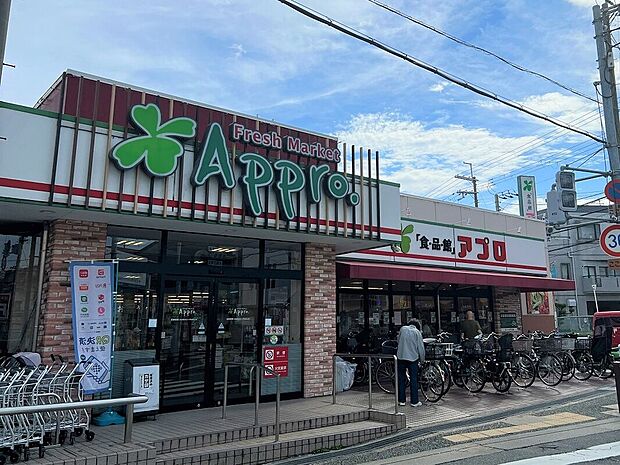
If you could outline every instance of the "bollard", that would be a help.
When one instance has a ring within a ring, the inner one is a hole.
[[[224,389],[223,394],[222,415],[222,419],[226,419],[226,414],[228,395],[227,388],[228,388],[229,366],[225,364],[224,369]],[[251,386],[251,382],[250,380],[250,384]]]
[[[126,407],[126,414],[124,434],[124,443],[131,443],[132,439],[133,422],[134,410],[134,405],[129,403]]]
[[[615,380],[616,390],[617,400],[619,412],[620,412],[620,362],[615,361],[614,363],[613,361],[613,368]]]
[[[260,378],[262,374],[262,367],[258,367],[255,371],[255,417],[254,426],[259,426],[259,414],[260,392]]]
[[[336,395],[337,391],[336,380],[337,375],[336,372],[336,357],[335,354],[332,358],[332,387],[333,385],[332,394],[332,403],[336,405]]]

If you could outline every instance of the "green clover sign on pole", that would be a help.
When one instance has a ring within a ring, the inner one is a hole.
[[[131,138],[121,142],[114,147],[110,156],[119,169],[129,169],[142,163],[145,170],[149,175],[157,177],[165,177],[170,175],[176,170],[179,158],[184,154],[183,144],[178,140],[194,137],[196,130],[196,124],[192,119],[184,117],[173,118],[161,125],[161,113],[159,108],[154,104],[145,105],[137,105],[132,108],[130,115],[133,124],[137,129],[145,134]]]
[[[524,180],[523,183],[523,191],[530,191],[531,193],[533,186],[533,181],[531,180]]]

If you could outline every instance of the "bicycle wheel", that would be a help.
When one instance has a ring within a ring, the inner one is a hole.
[[[444,391],[444,379],[442,371],[435,364],[425,363],[420,366],[418,380],[420,390],[427,401],[434,403],[439,401],[443,395]]]
[[[546,386],[557,386],[562,380],[562,363],[556,355],[548,353],[546,354],[542,354],[538,363],[537,372],[539,378]]]
[[[563,351],[556,354],[560,360],[562,364],[562,381],[568,381],[574,377],[575,371],[575,360],[569,352]]]
[[[536,375],[536,370],[534,361],[527,355],[523,353],[515,353],[512,359],[510,369],[510,373],[514,382],[518,387],[525,388],[530,387],[534,382]]]
[[[464,364],[460,358],[454,358],[452,365],[452,371],[451,378],[455,385],[461,388],[465,387],[463,380],[463,374]]]
[[[385,360],[380,363],[377,368],[376,373],[376,382],[380,389],[389,394],[393,394],[396,388],[395,383],[395,366],[394,361],[390,360]]]
[[[575,378],[581,381],[584,381],[588,379],[592,376],[594,368],[594,362],[590,354],[582,351],[578,353],[574,356],[575,360]]]
[[[367,361],[359,360],[360,361],[355,361],[357,365],[354,375],[354,385],[364,384],[368,379],[368,365]]]
[[[463,370],[462,379],[467,390],[473,393],[480,392],[484,388],[486,381],[486,371],[483,363],[479,360],[473,360],[465,363]]]
[[[450,388],[452,384],[452,378],[450,366],[448,362],[444,359],[440,359],[437,364],[438,367],[442,372],[444,380],[444,390],[442,395],[446,395]]]
[[[607,379],[613,376],[613,359],[611,355],[607,354],[601,361],[599,364],[595,364],[594,373],[599,377],[603,379]]]
[[[500,372],[494,375],[492,379],[492,384],[497,392],[503,393],[507,392],[510,388],[513,380],[511,375],[509,369],[502,365]]]

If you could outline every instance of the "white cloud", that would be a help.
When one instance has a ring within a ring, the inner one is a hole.
[[[229,47],[234,51],[234,54],[235,58],[239,58],[247,53],[247,52],[241,44],[236,43]]]
[[[435,92],[442,93],[444,89],[450,85],[450,83],[446,81],[442,81],[431,86],[428,90],[431,92]]]
[[[427,194],[438,186],[444,186],[442,194],[449,194],[467,185],[467,182],[456,182],[454,175],[465,171],[464,161],[473,163],[476,175],[482,183],[487,182],[492,176],[499,175],[517,168],[536,153],[523,154],[518,151],[511,155],[509,153],[534,140],[536,136],[514,137],[503,137],[483,128],[470,128],[460,125],[432,126],[398,113],[375,113],[371,114],[359,114],[351,118],[347,125],[336,134],[340,140],[349,144],[363,145],[381,152],[382,177],[400,183],[404,191],[416,194]]]
[[[565,0],[572,4],[576,6],[583,7],[590,7],[590,8],[596,4],[600,3],[599,2],[595,0]]]

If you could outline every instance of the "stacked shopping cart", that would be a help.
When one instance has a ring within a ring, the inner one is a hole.
[[[9,356],[0,360],[0,413],[3,408],[76,402],[83,400],[83,392],[81,382],[91,366],[84,364],[69,364],[59,357],[52,357],[52,363],[48,365],[32,363],[19,357]],[[89,430],[90,418],[89,413],[84,409],[62,411],[9,415],[0,415],[0,465],[6,463],[7,457],[12,464],[18,462],[22,456],[25,462],[30,458],[30,447],[38,448],[39,458],[45,455],[45,447],[54,444],[64,444],[67,440],[71,445],[76,438],[84,433],[88,442],[94,438],[94,433]]]

